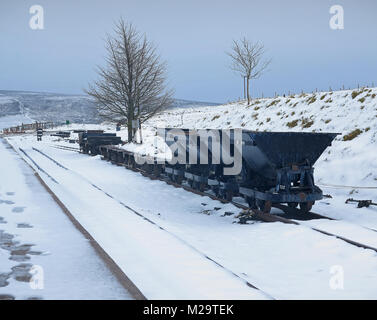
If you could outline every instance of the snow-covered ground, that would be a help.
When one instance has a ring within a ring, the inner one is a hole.
[[[69,151],[56,149],[54,145],[75,146],[55,137],[46,136],[37,144],[35,136],[27,135],[6,138],[16,149],[23,148],[30,156],[50,177],[41,171],[42,178],[148,298],[265,298],[290,299],[294,298],[335,299],[375,299],[377,295],[377,255],[375,251],[358,248],[338,239],[313,231],[312,226],[377,248],[377,207],[357,209],[355,204],[345,204],[346,198],[377,200],[377,88],[327,92],[254,100],[251,106],[242,101],[220,106],[172,109],[150,119],[143,127],[143,144],[127,144],[121,147],[144,154],[164,155],[166,151],[163,142],[156,137],[156,127],[214,128],[243,128],[248,130],[338,132],[339,136],[315,164],[315,177],[325,194],[332,195],[315,204],[313,211],[337,219],[337,221],[315,220],[302,222],[299,226],[276,223],[251,223],[247,225],[236,224],[237,208],[175,188],[159,181],[152,181],[139,174],[101,161],[99,157],[90,157]],[[102,129],[115,133],[114,125],[73,125],[57,129]],[[335,269],[344,272],[344,288],[335,290],[332,285]],[[66,167],[66,170],[32,148],[37,148]],[[262,290],[245,289],[245,280]],[[124,129],[117,133],[125,141],[128,133]],[[225,269],[220,268],[204,256],[221,264]],[[132,210],[141,213],[148,221],[135,214]],[[20,153],[32,165],[36,165]]]
[[[41,143],[36,143],[34,135],[7,138],[15,148],[22,147],[37,164],[59,183],[54,182],[42,172],[42,177],[71,211],[104,248],[147,297],[160,298],[225,298],[251,298],[304,299],[308,298],[321,299],[360,298],[373,299],[377,297],[377,256],[375,251],[357,248],[338,239],[315,232],[306,225],[298,226],[279,223],[254,223],[246,225],[235,224],[235,215],[240,210],[229,204],[225,205],[211,199],[192,194],[159,181],[152,181],[135,172],[101,161],[99,157],[91,157],[73,152],[56,149],[50,145],[63,143],[46,136]],[[319,220],[315,226],[341,233],[376,246],[376,232],[342,221],[327,225]],[[344,271],[344,289],[336,289],[331,285],[335,269]],[[64,169],[32,148],[37,148],[70,170]],[[203,257],[211,258],[239,277],[235,277]],[[261,289],[263,293],[249,289],[242,280],[247,281]],[[157,225],[152,224],[129,210],[135,210]],[[323,208],[332,208],[324,203]],[[372,223],[377,224],[377,217]]]
[[[15,152],[0,139],[0,297],[12,296],[17,299],[130,299],[131,297],[119,283],[85,238],[73,225],[36,178],[31,169]],[[30,281],[33,274],[35,280]]]

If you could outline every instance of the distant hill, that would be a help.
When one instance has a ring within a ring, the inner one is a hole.
[[[89,96],[83,95],[75,95],[48,93],[0,90],[0,119],[6,117],[22,116],[27,119],[28,118],[38,121],[43,121],[64,122],[68,120],[73,123],[99,123],[102,121],[98,115],[94,102]],[[176,99],[169,109],[180,108],[188,108],[192,107],[218,105],[215,103],[202,102]]]

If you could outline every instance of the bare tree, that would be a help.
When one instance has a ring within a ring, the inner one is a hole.
[[[250,79],[257,79],[261,76],[268,66],[272,60],[262,60],[265,53],[264,45],[257,42],[253,43],[245,38],[238,41],[233,39],[233,44],[231,50],[232,51],[226,54],[231,57],[232,60],[231,69],[239,73],[246,79],[247,87],[247,94],[248,106],[250,103]]]
[[[173,91],[168,89],[166,85],[166,63],[161,61],[160,57],[157,53],[156,48],[152,43],[147,40],[146,36],[139,33],[132,24],[125,23],[121,18],[115,26],[113,35],[107,35],[106,44],[106,48],[107,54],[105,67],[98,67],[97,71],[99,79],[89,86],[86,93],[95,99],[100,116],[109,121],[116,123],[126,124],[128,128],[128,142],[132,141],[134,134],[132,126],[132,120],[139,120],[139,130],[142,123],[171,104],[172,100]]]

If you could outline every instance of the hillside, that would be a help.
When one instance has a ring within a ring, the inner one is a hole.
[[[340,133],[332,145],[321,157],[316,164],[316,175],[318,183],[329,185],[359,186],[377,188],[377,88],[362,88],[360,89],[332,92],[322,92],[264,99],[255,99],[249,107],[245,101],[236,102],[215,107],[203,107],[169,110],[149,121],[149,125],[155,127],[217,128],[241,128],[258,131],[281,131],[336,132]],[[348,188],[351,193],[357,188]],[[365,189],[373,192],[376,193],[376,189]]]
[[[19,124],[24,121],[26,122],[37,121],[51,121],[59,123],[64,123],[67,119],[72,123],[84,123],[88,124],[99,123],[102,121],[99,116],[92,99],[85,95],[72,95],[49,93],[30,92],[18,91],[0,91],[0,122],[1,128]],[[214,105],[213,103],[192,101],[179,99],[176,99],[169,109],[180,108],[187,108],[207,105]]]

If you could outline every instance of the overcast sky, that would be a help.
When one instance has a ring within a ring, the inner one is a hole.
[[[223,102],[243,96],[243,79],[229,69],[230,60],[225,53],[231,45],[232,40],[245,36],[251,40],[263,42],[271,59],[270,71],[252,84],[252,95],[256,96],[293,91],[323,89],[345,87],[377,83],[377,0],[286,0],[282,1],[262,0],[116,0],[0,0],[0,89],[56,92],[61,93],[80,93],[95,76],[95,66],[103,64],[105,52],[103,46],[106,33],[111,32],[114,22],[121,16],[132,23],[157,45],[162,56],[168,63],[170,85],[175,89],[177,98],[205,101]],[[330,7],[336,3],[344,7],[344,30],[333,30],[329,27]],[[32,30],[29,26],[30,17],[29,8],[37,3],[44,8],[44,30]]]

